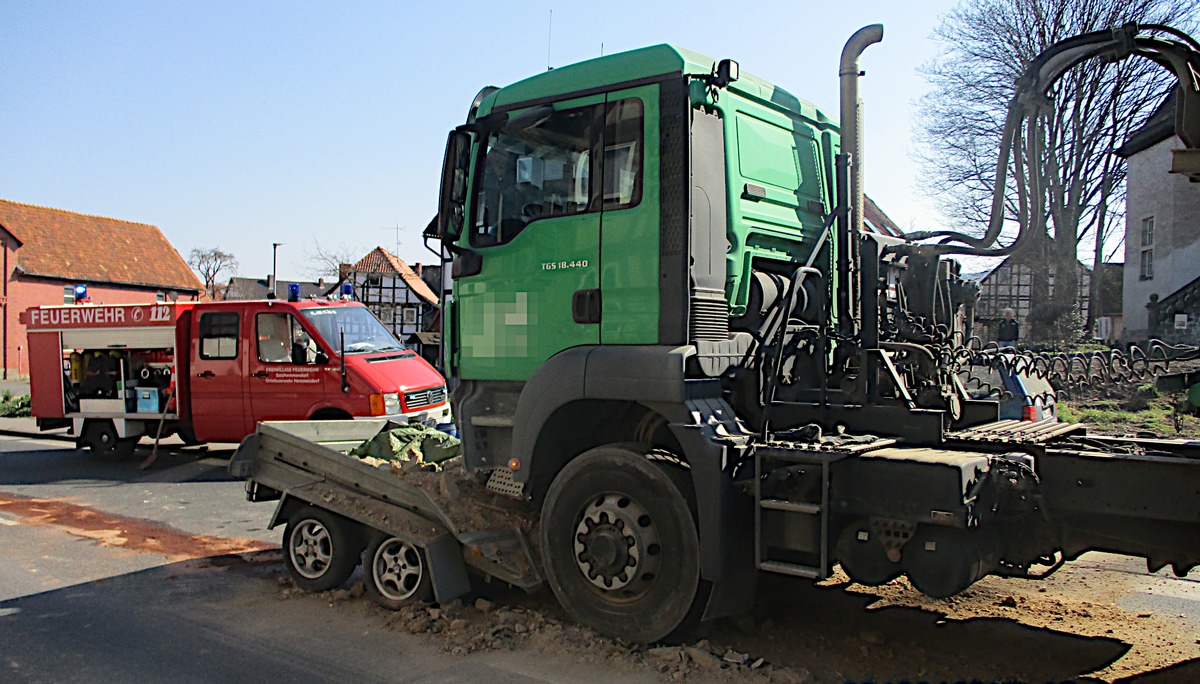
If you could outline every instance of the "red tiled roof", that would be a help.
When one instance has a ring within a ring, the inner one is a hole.
[[[864,196],[864,226],[868,231],[888,236],[902,238],[904,233],[878,206],[871,198]]]
[[[439,299],[429,287],[405,262],[381,247],[377,247],[355,264],[351,270],[363,273],[375,273],[391,275],[397,275],[403,279],[412,292],[428,302],[435,305],[439,304]]]
[[[31,205],[0,199],[0,225],[23,244],[16,252],[18,269],[25,275],[83,282],[122,284],[194,292],[202,290],[202,285],[180,255],[156,226]]]

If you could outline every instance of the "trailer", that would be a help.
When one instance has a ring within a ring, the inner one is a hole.
[[[241,443],[228,465],[231,476],[247,480],[246,492],[250,501],[279,501],[267,528],[284,525],[283,546],[286,567],[298,586],[310,591],[325,591],[343,583],[362,559],[367,593],[383,607],[394,609],[404,600],[453,600],[471,590],[468,571],[527,590],[542,584],[540,566],[525,528],[494,521],[496,508],[490,509],[486,519],[493,524],[471,525],[473,521],[485,522],[482,515],[466,521],[451,512],[449,501],[393,474],[388,466],[374,466],[345,453],[396,424],[388,420],[267,421]],[[456,498],[458,506],[489,505],[477,496]]]

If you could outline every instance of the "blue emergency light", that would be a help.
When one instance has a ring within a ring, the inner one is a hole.
[[[87,286],[84,284],[79,284],[74,286],[73,290],[74,300],[77,303],[88,299]]]
[[[288,283],[288,302],[298,302],[300,298],[300,285],[297,283]]]
[[[353,296],[353,285],[349,282],[342,283],[341,292],[343,299],[351,299]]]

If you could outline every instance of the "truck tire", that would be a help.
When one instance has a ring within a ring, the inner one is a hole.
[[[610,637],[648,643],[660,640],[675,632],[690,616],[700,585],[700,555],[697,528],[683,489],[665,469],[675,466],[648,461],[642,453],[622,446],[603,446],[587,451],[566,465],[550,485],[541,514],[541,545],[547,581],[563,607],[580,623]]]
[[[872,529],[867,519],[860,519],[852,522],[846,526],[838,537],[835,550],[837,560],[851,580],[866,586],[880,586],[886,584],[901,575],[903,571],[899,563],[889,559],[884,544]]]
[[[401,539],[381,532],[369,543],[364,559],[364,581],[366,592],[375,603],[388,610],[397,610],[407,603],[415,601],[429,602],[433,599],[432,581],[425,553],[421,548]]]
[[[300,588],[312,592],[326,591],[344,583],[358,564],[360,547],[357,543],[352,523],[328,510],[313,506],[306,506],[292,514],[284,530],[283,547],[286,567],[291,577]]]

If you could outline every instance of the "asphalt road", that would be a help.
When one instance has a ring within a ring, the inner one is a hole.
[[[63,444],[0,435],[0,680],[4,682],[343,682],[410,682],[652,681],[648,674],[619,674],[562,657],[496,652],[457,657],[439,652],[430,640],[386,628],[387,616],[366,601],[336,604],[315,595],[281,599],[282,561],[277,548],[279,532],[264,529],[273,505],[246,503],[241,484],[224,474],[230,450],[186,450],[161,456],[149,471],[136,470],[137,461],[105,463]]]

